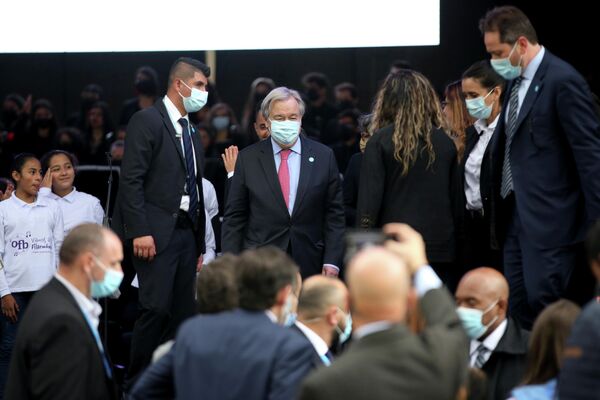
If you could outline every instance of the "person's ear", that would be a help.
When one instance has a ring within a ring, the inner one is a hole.
[[[325,319],[330,326],[336,326],[339,324],[341,316],[340,317],[341,311],[340,313],[336,306],[330,306],[327,310],[326,314],[325,315]]]
[[[288,297],[292,291],[292,287],[290,283],[282,288],[277,292],[275,305],[279,306],[283,306],[286,302]]]
[[[507,315],[508,307],[508,301],[505,299],[500,299],[497,304],[499,308],[500,313],[504,315]]]
[[[14,181],[18,183],[21,177],[21,174],[17,171],[12,171],[11,176]]]
[[[529,43],[526,37],[524,36],[520,36],[517,40],[518,43],[517,48],[518,46],[517,51],[520,56],[523,56],[526,52],[528,48]]]
[[[597,281],[600,283],[600,257],[599,259],[593,260],[590,262],[592,271]]]

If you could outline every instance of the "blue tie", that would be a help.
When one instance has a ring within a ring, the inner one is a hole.
[[[193,148],[191,140],[190,132],[188,128],[188,122],[185,118],[181,118],[178,122],[180,123],[183,129],[183,141],[187,173],[186,185],[190,200],[188,213],[193,223],[195,223],[198,206],[198,195],[195,170],[194,165],[194,159]]]
[[[510,150],[516,129],[518,117],[518,93],[521,82],[523,78],[520,76],[514,80],[509,99],[509,113],[505,131],[506,133],[505,153],[502,172],[501,187],[500,195],[505,198],[514,190],[513,183],[512,170],[510,162]]]

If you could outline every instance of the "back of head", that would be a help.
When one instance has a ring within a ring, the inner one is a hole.
[[[87,223],[74,227],[65,238],[59,252],[59,257],[61,266],[68,267],[72,266],[81,254],[89,251],[97,255],[104,251],[106,244],[106,240],[108,233],[115,235],[107,229],[97,224]]]
[[[479,28],[482,34],[489,32],[498,32],[500,37],[500,42],[510,44],[515,43],[520,36],[524,36],[531,44],[537,44],[538,40],[536,32],[528,17],[519,9],[513,6],[501,6],[488,11],[486,15],[479,21]]]
[[[373,321],[389,321],[395,323],[403,322],[406,316],[407,302],[410,285],[410,277],[407,267],[397,255],[381,247],[372,247],[361,251],[350,261],[347,274],[347,282],[351,300],[353,320],[357,322],[356,326]]]
[[[244,251],[240,256],[237,269],[237,280],[239,296],[239,307],[251,311],[263,311],[268,309],[275,305],[277,293],[283,288],[289,285],[294,286],[296,281],[296,276],[298,268],[291,258],[286,253],[275,247],[271,246],[268,246],[256,249]]]
[[[444,127],[444,121],[439,99],[431,83],[425,76],[418,72],[404,69],[394,73],[389,74],[380,88],[376,96],[373,108],[373,119],[370,131],[374,133],[387,125],[394,124],[394,133],[393,138],[395,159],[403,164],[403,174],[407,173],[422,148],[421,139],[425,142],[425,148],[428,152],[431,163],[435,157],[431,140],[431,132],[434,127]]]
[[[524,377],[523,384],[540,384],[557,377],[559,373],[562,362],[563,352],[567,339],[570,335],[571,329],[581,311],[580,307],[571,301],[563,299],[551,304],[544,309],[537,318],[533,326],[530,338],[527,367]]]
[[[216,313],[233,309],[238,306],[238,291],[236,279],[236,270],[238,267],[238,257],[230,254],[226,254],[205,265],[198,274],[196,287],[197,307],[199,313]]]
[[[170,69],[168,81],[168,85],[169,87],[173,84],[176,79],[187,80],[194,78],[194,72],[200,72],[207,78],[209,77],[211,72],[209,67],[202,62],[192,58],[186,57],[180,57],[173,63]]]
[[[331,305],[335,306],[345,310],[346,290],[343,283],[338,279],[329,277],[316,275],[309,278],[304,283],[298,301],[298,315],[301,320],[309,320],[322,317],[328,310]]]

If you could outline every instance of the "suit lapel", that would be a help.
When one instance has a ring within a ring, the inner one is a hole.
[[[304,137],[300,136],[301,144],[301,163],[298,187],[297,186],[294,208],[292,212],[292,217],[296,214],[301,205],[303,199],[308,187],[312,173],[313,164],[315,163],[315,158],[312,147],[308,141]]]
[[[260,162],[267,181],[275,198],[277,204],[281,208],[288,214],[289,212],[286,206],[281,188],[279,182],[279,180],[275,166],[274,156],[273,152],[271,139],[270,138],[258,143],[261,147],[260,152]]]
[[[197,171],[196,175],[199,182],[203,176],[202,171],[202,156],[203,158],[202,149],[202,145],[200,141],[200,138],[197,131],[190,122],[191,137],[194,149],[196,163]],[[181,148],[181,146],[178,147]]]
[[[546,53],[543,58],[541,63],[536,72],[528,89],[522,105],[521,106],[517,119],[517,123],[515,132],[517,131],[531,110],[533,105],[537,99],[538,96],[541,91],[543,84],[543,79],[549,64],[547,49]],[[507,92],[510,93],[510,90]],[[511,86],[512,89],[512,83]]]
[[[185,160],[182,149],[181,143],[179,138],[177,137],[175,129],[166,109],[162,98],[155,103],[155,107],[157,108],[161,115],[163,120],[163,123],[169,132],[169,136],[175,146],[177,153],[179,154],[180,160],[185,170],[186,167]]]

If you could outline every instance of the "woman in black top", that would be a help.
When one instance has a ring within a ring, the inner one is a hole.
[[[362,164],[358,203],[357,221],[360,228],[378,228],[387,223],[394,222],[407,223],[421,233],[425,241],[429,261],[436,271],[448,285],[452,289],[459,279],[452,265],[455,259],[455,217],[460,214],[460,180],[456,148],[452,140],[442,128],[444,120],[439,99],[429,80],[416,71],[401,70],[388,76],[376,96],[371,129],[374,134],[367,144]]]

